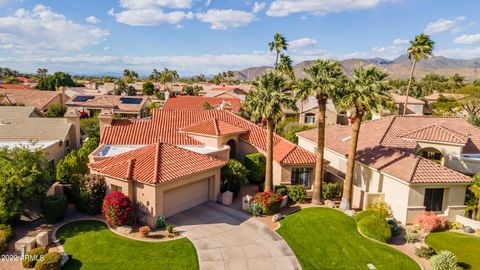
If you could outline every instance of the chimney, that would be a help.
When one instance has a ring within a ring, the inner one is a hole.
[[[110,110],[102,110],[98,116],[100,129],[100,140],[103,136],[103,134],[106,127],[111,126],[113,119],[113,112]]]
[[[233,107],[230,101],[223,100],[219,107],[222,110],[232,111],[233,109]]]
[[[81,146],[81,142],[80,121],[80,114],[78,110],[77,109],[69,108],[65,114],[64,117],[67,121],[67,123],[71,123],[73,127],[74,131],[73,134],[74,132],[73,138],[70,138],[70,143],[75,149],[79,149]]]

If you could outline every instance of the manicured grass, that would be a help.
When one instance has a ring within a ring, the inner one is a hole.
[[[195,247],[186,238],[163,242],[145,242],[127,239],[112,233],[104,223],[97,221],[77,221],[79,222],[70,223],[60,228],[57,233],[57,237],[62,244],[66,252],[71,257],[63,269],[80,269],[84,270],[93,269],[199,269]]]
[[[438,252],[442,250],[447,250],[453,252],[457,256],[457,260],[462,267],[468,269],[480,269],[480,237],[471,236],[459,233],[449,232],[436,232],[428,235],[426,239],[426,243],[433,248]]]
[[[282,221],[278,232],[287,242],[294,252],[304,270],[309,269],[368,269],[367,264],[371,263],[378,269],[420,269],[417,263],[406,255],[386,245],[369,240],[358,233],[354,219],[334,209],[324,208],[307,208],[288,216]]]

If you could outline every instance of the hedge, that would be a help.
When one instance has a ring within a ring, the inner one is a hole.
[[[265,174],[266,160],[264,155],[260,153],[252,153],[254,154],[249,154],[245,156],[244,163],[244,165],[248,171],[248,178],[250,183],[258,184],[260,183],[264,183],[265,179]]]
[[[354,218],[357,223],[359,222],[363,219],[367,217],[374,216],[384,220],[386,220],[387,216],[384,215],[384,213],[371,209],[367,209],[358,213],[354,216]]]
[[[391,236],[391,231],[390,227],[385,220],[380,217],[371,215],[372,216],[367,216],[363,218],[358,222],[358,226],[361,232],[368,237],[386,243],[390,240]]]
[[[35,264],[40,260],[40,257],[46,254],[47,254],[47,248],[45,247],[40,247],[32,249],[28,252],[26,257],[22,260],[22,264],[24,268],[34,268]]]
[[[64,219],[67,209],[67,201],[65,197],[56,195],[54,196],[50,196],[46,197],[42,205],[42,212],[47,222],[52,224],[60,221]]]
[[[62,256],[60,253],[56,252],[46,254],[43,258],[43,260],[39,260],[35,265],[35,270],[59,270],[61,262]]]
[[[306,197],[307,197],[305,186],[301,185],[295,185],[297,186],[292,186],[288,188],[288,196],[291,201],[297,203],[295,202],[303,203],[306,201]]]

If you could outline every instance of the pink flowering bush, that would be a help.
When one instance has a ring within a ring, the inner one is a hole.
[[[143,226],[139,228],[139,231],[143,237],[148,237],[151,230],[149,226]]]
[[[446,222],[444,217],[438,216],[433,212],[424,212],[416,217],[414,223],[419,225],[418,226],[423,230],[424,233],[429,233],[433,231],[440,231],[445,229],[446,227]]]
[[[118,226],[127,225],[132,223],[134,218],[133,207],[131,202],[127,196],[120,192],[113,192],[105,197],[102,208],[102,212],[103,212],[107,222],[113,226]]]
[[[262,209],[262,213],[265,214],[271,214],[277,211],[280,207],[283,198],[284,197],[279,194],[278,194],[273,191],[268,191],[264,192],[260,192],[254,195],[253,201],[259,204]]]

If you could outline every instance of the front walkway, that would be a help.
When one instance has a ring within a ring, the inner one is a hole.
[[[293,252],[284,240],[275,232],[271,230],[263,223],[240,212],[215,203],[207,203],[167,219],[167,223],[177,225],[176,230],[181,232],[192,241],[197,251],[201,270],[214,269],[232,270],[237,269],[280,269],[284,270],[301,268]]]

